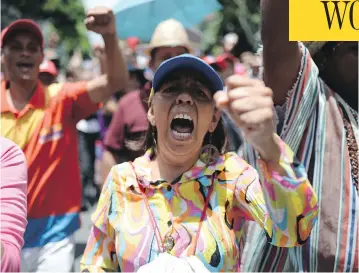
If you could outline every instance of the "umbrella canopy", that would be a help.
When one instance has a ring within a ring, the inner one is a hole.
[[[182,23],[185,28],[190,28],[199,23],[209,14],[221,8],[221,6],[217,0],[121,0],[113,7],[116,17],[117,32],[119,37],[123,39],[133,36],[139,37],[141,41],[146,42],[150,41],[153,32],[159,22],[172,18]]]

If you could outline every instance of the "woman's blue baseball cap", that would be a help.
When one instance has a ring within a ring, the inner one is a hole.
[[[209,85],[208,87],[213,94],[218,91],[223,90],[224,87],[221,78],[213,68],[205,62],[199,58],[190,54],[184,54],[172,58],[165,61],[159,66],[155,73],[153,78],[152,85],[154,92],[158,91],[161,84],[169,74],[177,70],[187,69],[192,71],[196,71],[202,75],[207,80]]]

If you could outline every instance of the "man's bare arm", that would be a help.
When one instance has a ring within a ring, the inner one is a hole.
[[[296,81],[300,69],[301,59],[301,54],[299,46],[297,42],[289,42],[289,0],[261,0],[261,33],[263,44],[264,82],[274,91],[274,103],[279,104],[284,104],[288,92]]]
[[[112,10],[105,8],[95,8],[88,11],[85,22],[88,30],[91,30],[102,35],[105,45],[106,70],[106,74],[88,82],[88,92],[91,99],[94,103],[102,102],[119,90],[125,90],[129,78],[126,65],[119,46],[118,45],[118,41],[115,24],[115,18]]]

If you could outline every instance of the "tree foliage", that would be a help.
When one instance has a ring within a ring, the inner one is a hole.
[[[204,36],[204,42],[203,46],[207,53],[217,54],[223,37],[223,36],[229,32],[233,32],[237,33],[239,37],[239,41],[234,50],[234,54],[238,56],[245,51],[256,51],[258,44],[258,34],[260,22],[260,16],[259,12],[260,0],[217,0],[223,6],[222,10],[218,11],[210,20],[206,22],[201,26]]]
[[[49,21],[60,36],[60,40],[65,49],[69,53],[78,47],[81,47],[85,53],[89,51],[89,43],[86,34],[86,30],[83,21],[85,17],[84,9],[81,0],[2,0],[1,6],[2,10],[1,23],[1,27],[4,28],[15,19],[24,18],[30,18],[39,22],[44,21]]]
[[[76,49],[80,47],[85,56],[89,53],[90,47],[83,22],[85,16],[83,6],[81,0],[2,0],[1,6],[2,10],[1,25],[3,29],[6,26],[12,21],[19,18],[31,18],[38,21],[50,21],[53,27],[59,34],[61,43],[65,50],[70,55]],[[217,0],[224,7],[212,16],[199,27],[202,33],[203,49],[208,53],[216,54],[220,49],[221,41],[224,35],[230,32],[238,33],[239,41],[234,50],[234,54],[238,56],[245,51],[255,51],[259,42],[256,36],[259,29],[260,18],[259,13],[260,0]]]

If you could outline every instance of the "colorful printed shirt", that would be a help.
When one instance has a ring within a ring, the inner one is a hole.
[[[259,173],[234,153],[228,153],[219,157],[215,163],[206,167],[200,160],[179,178],[172,182],[162,180],[150,181],[151,173],[150,164],[152,152],[148,151],[144,156],[135,160],[133,169],[128,162],[113,167],[103,189],[97,209],[92,216],[93,226],[81,263],[81,270],[85,272],[121,271],[126,272],[137,271],[139,267],[154,260],[162,250],[161,244],[156,242],[154,230],[150,220],[150,213],[147,209],[136,176],[144,191],[162,237],[170,233],[176,242],[170,254],[180,257],[191,255],[191,249],[195,247],[195,254],[210,271],[237,271],[239,266],[243,232],[242,227],[246,220],[255,221],[266,231],[269,240],[272,244],[287,247],[299,246],[305,242],[317,218],[317,198],[308,180],[303,166],[294,161],[291,150],[282,142],[282,152],[279,165],[272,166],[260,160],[261,172]],[[197,245],[193,245],[209,188],[213,184],[213,189],[201,230]]]
[[[96,111],[97,105],[93,103],[87,94],[87,82],[58,84],[52,85],[45,90],[40,82],[30,100],[21,112],[17,112],[8,104],[6,94],[6,83],[3,81],[1,93],[1,135],[15,142],[24,152],[28,167],[28,223],[24,238],[25,242],[24,248],[43,246],[48,243],[62,240],[78,229],[80,224],[79,215],[81,204],[81,188],[78,157],[76,123],[83,118]]]
[[[359,133],[358,129],[357,112],[350,108],[340,96],[330,90],[318,76],[319,72],[307,49],[302,44],[302,63],[297,82],[287,99],[283,128],[281,132],[281,137],[291,148],[305,167],[319,200],[319,212],[318,222],[315,226],[306,244],[302,246],[288,249],[276,247],[266,243],[266,236],[257,225],[253,224],[249,227],[250,233],[249,243],[246,245],[243,258],[245,265],[241,270],[245,272],[290,272],[358,272],[359,254],[359,202],[357,170],[354,166],[358,166],[358,141]],[[256,152],[245,142],[242,155],[252,166],[256,166]],[[351,135],[352,141],[348,144],[347,135]]]

